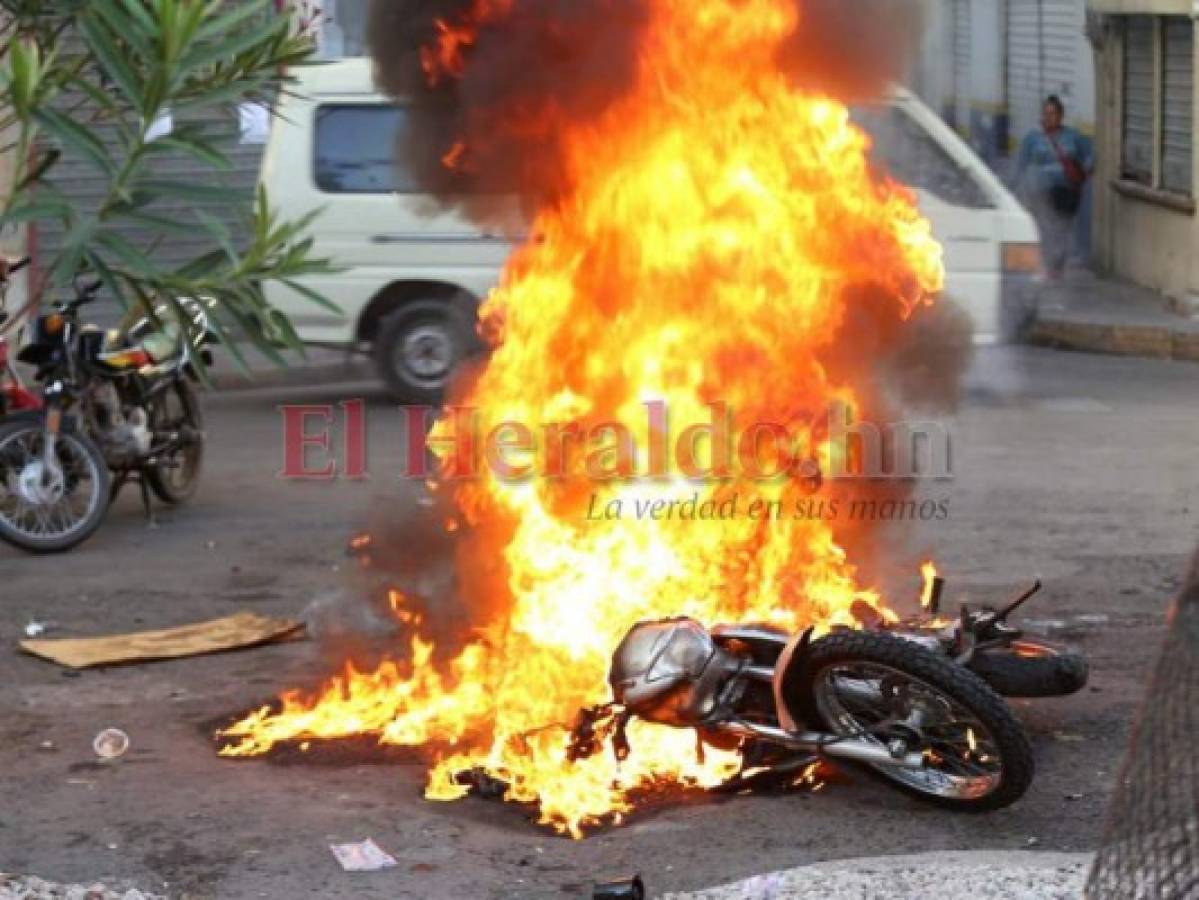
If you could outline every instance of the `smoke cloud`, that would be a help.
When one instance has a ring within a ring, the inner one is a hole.
[[[467,50],[468,64],[459,77],[444,78],[432,85],[422,68],[420,50],[437,39],[437,22],[463,22],[478,3],[460,0],[372,0],[369,36],[379,86],[390,95],[415,101],[410,126],[399,136],[398,161],[442,208],[459,208],[489,228],[507,212],[496,197],[520,195],[536,206],[553,201],[569,184],[559,141],[566,122],[583,122],[598,116],[627,90],[635,74],[636,50],[649,16],[649,0],[516,0],[509,13],[497,21],[478,24],[473,45]],[[456,168],[447,167],[445,160],[457,145],[466,148]]]
[[[903,79],[910,56],[915,52],[922,29],[921,3],[914,0],[797,0],[800,25],[781,49],[780,64],[799,88],[826,94],[848,102],[879,97],[891,82]]]
[[[565,123],[584,123],[598,116],[626,92],[637,72],[638,52],[653,8],[651,0],[480,0],[371,0],[368,36],[379,86],[390,95],[413,103],[409,125],[398,138],[399,163],[437,204],[432,210],[458,208],[486,227],[511,224],[510,213],[495,197],[520,195],[536,206],[552,203],[569,183],[559,139]],[[779,64],[799,88],[851,101],[880,95],[888,83],[901,77],[920,30],[919,1],[910,0],[796,0],[801,25],[780,49]],[[421,64],[421,48],[436,42],[440,23],[477,22],[478,10],[501,10],[508,11],[482,19],[464,56],[467,62],[462,72],[431,85]],[[454,168],[444,161],[458,152]]]
[[[520,218],[496,198],[520,195],[535,209],[554,204],[573,183],[561,136],[571,128],[597,119],[632,88],[656,0],[371,0],[369,39],[380,89],[411,104],[408,125],[396,140],[399,163],[431,201],[430,213],[455,209],[486,229],[520,230]],[[895,320],[893,296],[874,285],[856,285],[846,321],[820,360],[833,379],[852,386],[862,402],[864,417],[886,422],[907,410],[948,411],[956,406],[961,372],[970,356],[969,320],[947,302],[917,311],[908,323]],[[890,83],[901,80],[922,31],[920,0],[795,0],[799,26],[779,49],[778,65],[798,89],[852,102],[880,97]],[[463,52],[464,67],[431,83],[422,65],[422,49],[435,43],[443,28],[469,22],[473,36]],[[501,571],[487,572],[488,586],[460,584],[444,592],[461,598],[447,627],[488,620],[476,607],[503,593]],[[876,575],[884,537],[880,529],[864,528],[837,536],[868,577]],[[910,495],[914,485],[895,480],[857,487],[860,499],[899,499]],[[478,558],[477,547],[501,545],[491,536],[457,534],[455,552]],[[506,523],[491,523],[487,529],[504,530]]]

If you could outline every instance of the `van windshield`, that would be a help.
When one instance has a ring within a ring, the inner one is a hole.
[[[994,204],[972,174],[956,162],[917,121],[899,106],[887,104],[854,107],[851,111],[852,120],[872,137],[871,160],[902,184],[929,193],[948,205],[974,209],[992,208]]]

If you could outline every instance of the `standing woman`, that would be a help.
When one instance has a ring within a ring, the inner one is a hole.
[[[1049,95],[1043,104],[1041,128],[1031,130],[1022,141],[1017,162],[1016,182],[1038,224],[1041,236],[1043,264],[1049,280],[1059,280],[1063,275],[1072,247],[1075,222],[1082,200],[1084,185],[1094,166],[1092,143],[1076,130],[1063,124],[1065,109],[1057,95]]]

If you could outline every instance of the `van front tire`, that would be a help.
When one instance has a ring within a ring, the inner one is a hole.
[[[391,394],[402,402],[434,406],[440,405],[456,368],[467,356],[473,341],[470,328],[453,306],[441,301],[425,300],[408,303],[382,319],[373,351],[380,374]]]

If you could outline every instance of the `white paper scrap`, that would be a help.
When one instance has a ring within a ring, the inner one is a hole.
[[[376,871],[396,866],[396,859],[383,851],[372,839],[368,839],[359,843],[337,844],[331,844],[330,848],[343,869],[350,872],[363,871]]]

